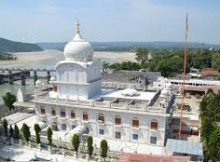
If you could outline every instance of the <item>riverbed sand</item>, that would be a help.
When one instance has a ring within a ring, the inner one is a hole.
[[[57,57],[57,60],[64,59],[62,51],[54,50],[43,50],[45,51],[35,52],[24,52],[16,53],[17,60],[4,61],[0,61],[0,67],[8,68],[13,67],[17,67],[21,68],[26,67],[30,67],[37,64],[42,61],[50,59],[56,59]],[[135,58],[135,53],[127,52],[116,52],[102,51],[98,51],[94,53],[94,57],[97,58],[104,58],[113,60],[117,62],[130,61],[136,61]]]

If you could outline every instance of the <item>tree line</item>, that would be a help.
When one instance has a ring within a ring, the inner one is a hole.
[[[0,53],[0,60],[16,60],[17,59],[16,56],[13,55],[9,53],[1,52]]]
[[[137,62],[129,62],[131,61],[126,62],[109,64],[105,63],[103,65],[104,68],[107,68],[119,70],[131,70],[148,69],[151,71],[157,71],[161,72],[162,75],[166,77],[175,75],[178,73],[182,73],[183,71],[183,67],[184,51],[180,49],[165,49],[161,50],[159,49],[149,50],[145,48],[139,48],[136,52],[136,58]],[[187,55],[187,72],[189,72],[190,68],[191,67],[192,67],[200,69],[207,68],[213,68],[219,71],[220,71],[220,50],[198,49],[189,49]]]

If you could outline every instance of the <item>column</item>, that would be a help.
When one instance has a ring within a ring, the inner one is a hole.
[[[21,85],[25,85],[25,78],[26,80],[25,76],[25,72],[23,71],[21,71]]]
[[[49,84],[49,82],[51,77],[50,72],[48,69],[47,74],[47,80]]]
[[[14,81],[12,71],[11,70],[7,71],[9,72],[8,79],[9,84],[13,85],[11,84],[13,84],[13,79]]]
[[[38,71],[34,70],[34,85],[38,78],[37,73],[37,72]]]

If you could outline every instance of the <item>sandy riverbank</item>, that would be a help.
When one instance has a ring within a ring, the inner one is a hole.
[[[115,60],[118,62],[129,61],[136,61],[135,56],[136,58],[135,53],[127,52],[119,52],[103,51],[97,51],[94,53],[94,57],[99,58],[106,58],[110,59]]]
[[[32,67],[36,65],[41,64],[42,61],[47,61],[54,64],[60,60],[63,60],[64,58],[62,51],[54,50],[44,50],[46,51],[34,52],[24,52],[16,53],[15,55],[17,56],[17,60],[7,61],[0,61],[0,67],[9,67],[7,68],[14,67],[21,67],[19,68],[28,67]],[[98,51],[94,53],[94,57],[97,58],[101,58],[115,60],[116,62],[131,61],[135,61],[135,53],[125,52],[116,52],[102,51]]]
[[[19,68],[33,66],[44,60],[47,60],[51,58],[61,57],[62,56],[62,52],[57,50],[44,50],[46,51],[34,52],[20,52],[15,54],[17,58],[17,60],[5,61],[0,61],[0,67],[21,67]]]

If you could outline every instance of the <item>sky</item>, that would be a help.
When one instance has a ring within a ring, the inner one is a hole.
[[[29,42],[33,43],[40,42],[65,42],[71,40],[74,34],[74,24],[76,19],[79,19],[81,33],[83,37],[90,41],[95,42],[128,41],[144,42],[155,41],[171,41],[180,42],[184,41],[184,25],[186,12],[189,12],[189,41],[192,42],[207,43],[220,44],[220,9],[220,0],[0,0],[0,37],[6,38],[16,41]]]

